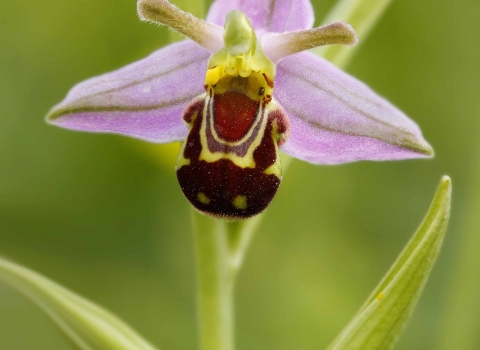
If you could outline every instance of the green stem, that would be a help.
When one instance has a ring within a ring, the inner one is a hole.
[[[253,237],[256,232],[264,214],[258,215],[251,219],[231,222],[219,219],[213,219],[205,216],[192,209],[193,227],[195,242],[198,291],[198,310],[201,350],[234,350],[234,288],[237,275],[242,265],[247,250]],[[281,156],[285,172],[291,163],[292,158],[288,156]]]
[[[226,226],[223,221],[211,219],[193,211],[193,218],[197,267],[198,293],[198,308],[200,328],[200,341],[202,350],[234,350],[234,311],[233,298],[234,276],[231,266],[228,239],[226,232]]]

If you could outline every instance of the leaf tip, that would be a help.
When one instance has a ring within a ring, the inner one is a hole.
[[[437,193],[435,197],[435,201],[438,197],[438,201],[446,202],[449,203],[451,201],[452,183],[451,178],[447,175],[443,175],[438,186]],[[449,205],[445,205],[445,211],[449,211],[451,205],[447,204]]]
[[[452,182],[450,177],[447,175],[443,175],[441,179],[441,182],[440,182],[442,186],[447,187],[451,189],[451,182]]]

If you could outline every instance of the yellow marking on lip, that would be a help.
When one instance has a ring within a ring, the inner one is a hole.
[[[282,172],[281,161],[279,154],[278,143],[278,126],[276,122],[274,122],[272,135],[273,143],[275,148],[276,158],[275,162],[273,164],[263,171],[264,174],[269,175],[274,175],[279,179],[281,180],[282,176]]]
[[[176,170],[179,170],[181,167],[190,165],[191,161],[191,160],[184,157],[185,142],[184,142],[178,156],[176,166]]]
[[[279,161],[280,156],[279,158],[278,156],[277,159],[274,164],[273,164],[263,171],[264,174],[269,175],[275,175],[277,178],[281,179],[281,165]]]
[[[239,209],[245,209],[249,206],[247,204],[247,200],[246,196],[242,195],[237,195],[233,200],[233,202],[232,202],[235,207]]]
[[[210,203],[210,199],[202,192],[198,192],[200,193],[197,193],[197,198],[200,202],[204,204],[208,204]]]
[[[227,159],[231,161],[236,165],[243,169],[248,168],[255,168],[256,165],[254,160],[253,153],[260,145],[263,139],[267,124],[269,111],[279,107],[273,99],[262,115],[261,125],[257,137],[252,142],[244,156],[239,156],[235,153],[215,152],[211,152],[208,147],[208,143],[206,133],[206,129],[207,125],[206,118],[208,103],[205,104],[200,132],[200,137],[202,148],[199,158],[199,160],[203,160],[212,163],[222,159]],[[278,160],[278,149],[277,147],[276,155]],[[229,145],[226,141],[225,144]]]

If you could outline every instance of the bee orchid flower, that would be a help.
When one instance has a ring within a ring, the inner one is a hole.
[[[195,208],[208,215],[233,219],[247,218],[262,212],[272,200],[280,184],[282,173],[279,150],[299,159],[316,164],[335,164],[363,160],[388,160],[427,157],[434,153],[423,137],[419,127],[403,113],[364,84],[307,50],[317,46],[331,44],[353,45],[358,41],[352,27],[342,21],[312,29],[314,18],[310,0],[217,0],[211,5],[206,22],[182,11],[165,0],[139,0],[137,4],[140,19],[168,26],[184,35],[189,39],[162,48],[146,58],[113,72],[89,79],[75,86],[63,101],[52,109],[47,118],[50,123],[68,129],[122,134],[156,143],[184,141],[177,162],[177,177],[182,191]]]

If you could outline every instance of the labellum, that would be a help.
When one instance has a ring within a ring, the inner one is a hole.
[[[177,163],[177,177],[183,193],[196,209],[208,215],[230,219],[238,219],[247,218],[262,212],[272,200],[280,184],[282,174],[279,153],[279,147],[285,142],[289,128],[288,120],[280,105],[273,100],[275,66],[265,55],[246,16],[241,11],[234,11],[228,14],[225,29],[225,47],[210,57],[205,79],[205,93],[192,102],[184,113],[183,118],[190,128],[190,132],[180,152]]]

